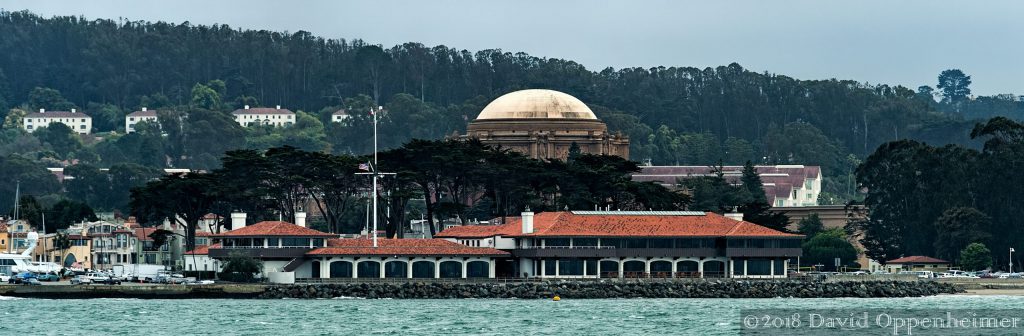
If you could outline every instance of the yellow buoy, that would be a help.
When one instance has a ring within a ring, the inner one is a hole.
[[[560,301],[560,296],[557,295],[553,297],[552,300],[555,301]]]

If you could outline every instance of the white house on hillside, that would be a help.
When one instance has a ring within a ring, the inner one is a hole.
[[[52,123],[63,123],[77,133],[82,134],[88,134],[91,132],[92,118],[86,114],[77,112],[75,108],[70,111],[45,111],[45,109],[40,109],[38,113],[30,113],[25,116],[23,126],[26,131],[33,132],[39,128],[47,126]]]
[[[331,118],[331,122],[336,122],[340,123],[345,121],[350,118],[350,116],[347,112],[347,111],[343,109],[340,109],[334,112],[333,111]]]
[[[157,122],[157,115],[156,111],[149,111],[146,107],[142,107],[140,111],[136,111],[127,115],[125,118],[125,129],[126,133],[131,133],[135,131],[135,125],[140,122],[144,121],[151,122]]]
[[[295,113],[287,109],[282,109],[279,104],[274,108],[251,108],[246,104],[243,109],[239,109],[232,112],[232,114],[240,125],[245,126],[258,125],[289,126],[295,123]]]

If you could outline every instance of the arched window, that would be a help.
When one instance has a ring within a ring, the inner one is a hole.
[[[348,261],[335,261],[330,264],[330,278],[352,278],[352,263]]]

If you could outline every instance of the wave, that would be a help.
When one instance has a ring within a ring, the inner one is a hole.
[[[331,299],[337,299],[335,300],[344,299],[365,299],[365,297],[357,297],[341,296],[337,296],[339,297],[334,297]]]

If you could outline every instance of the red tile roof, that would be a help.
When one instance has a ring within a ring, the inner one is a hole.
[[[131,113],[126,116],[131,117],[156,117],[157,115],[157,111],[155,110],[147,110],[143,111],[139,110],[141,111],[136,111]]]
[[[140,241],[150,241],[154,240],[149,236],[159,228],[151,227],[140,227],[134,229],[135,237]]]
[[[412,256],[508,256],[509,252],[483,247],[471,247],[441,239],[379,239],[377,248],[372,247],[372,239],[360,238],[353,239],[334,239],[328,240],[328,247],[317,248],[305,254],[310,255],[351,255],[358,256],[371,255]]]
[[[337,237],[337,235],[323,232],[316,230],[281,221],[264,221],[251,225],[219,234],[211,235],[213,237],[247,237],[270,236],[289,236],[312,237]]]
[[[195,249],[195,250],[185,252],[186,255],[207,255],[210,248],[215,248],[213,249],[221,248],[221,244],[215,244],[211,245],[197,245]]]
[[[90,116],[85,114],[81,112],[59,111],[46,111],[44,112],[38,112],[26,114],[24,118],[91,118]]]
[[[195,236],[198,237],[208,237],[213,235],[212,233],[204,231],[196,231]]]
[[[821,174],[820,166],[786,165],[773,165],[769,166],[760,165],[754,167],[761,178],[769,204],[775,204],[775,198],[789,198],[794,188],[798,189],[803,188],[806,180],[819,178]],[[640,182],[654,182],[664,185],[674,186],[678,180],[703,176],[713,176],[712,168],[707,166],[642,166],[640,172],[632,175],[632,180]],[[738,184],[744,166],[723,166],[722,170],[728,182]]]
[[[480,238],[498,235],[515,237],[528,236],[551,237],[728,237],[803,237],[800,235],[781,232],[749,222],[737,221],[715,213],[705,213],[701,215],[617,214],[580,214],[572,212],[548,212],[534,215],[534,232],[530,234],[521,234],[521,217],[510,218],[507,224],[492,226],[465,226],[453,227],[438,233],[435,237],[456,238]]]
[[[947,264],[950,262],[944,260],[926,256],[908,256],[888,261],[886,264],[916,264],[920,263],[937,264]]]
[[[233,115],[247,114],[270,115],[291,115],[295,113],[287,109],[267,108],[250,108],[248,109],[238,109],[232,112]]]

